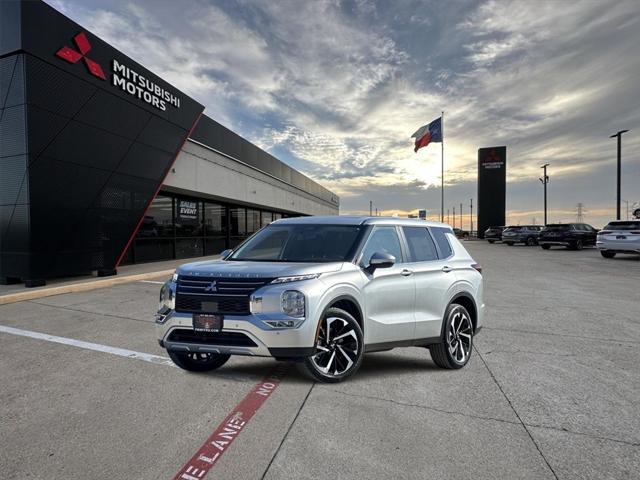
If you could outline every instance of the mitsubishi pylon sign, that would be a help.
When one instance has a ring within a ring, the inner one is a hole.
[[[479,148],[478,153],[478,184],[477,217],[478,238],[484,238],[484,231],[490,226],[504,226],[506,219],[506,146],[496,146],[498,147]]]

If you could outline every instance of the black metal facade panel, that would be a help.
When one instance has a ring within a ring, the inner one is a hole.
[[[506,217],[506,146],[484,148],[478,149],[478,189],[477,212],[477,226],[479,238],[484,238],[484,231],[490,226],[501,226],[505,225]]]
[[[27,171],[28,158],[27,151],[25,90],[24,83],[24,55],[12,55],[0,59],[0,277],[9,276],[8,272],[18,272],[27,271],[29,267],[29,233],[30,229],[29,200],[29,189]]]
[[[145,210],[166,175],[188,131],[156,116],[124,99],[86,83],[77,86],[77,95],[62,89],[54,99],[50,99],[52,85],[71,85],[76,81],[71,74],[30,55],[26,55],[27,113],[31,233],[31,278],[43,278],[84,273],[97,269],[113,269]]]
[[[196,118],[203,111],[203,106],[132,59],[126,56],[82,27],[40,0],[24,0],[20,2],[21,8],[21,29],[23,50],[75,76],[84,81],[132,103],[141,108],[186,130],[190,129]],[[169,105],[162,111],[113,84],[113,64],[114,60],[181,100],[179,108]],[[85,32],[90,49],[82,59],[74,63],[70,63],[56,56],[56,52],[65,46],[78,51],[74,37],[81,32]],[[84,57],[97,63],[102,69],[106,77],[104,80],[90,73],[85,61]],[[4,19],[2,25],[4,29]]]
[[[0,3],[0,56],[17,52],[21,47],[21,5],[19,1],[15,0],[2,0]]]
[[[330,191],[251,143],[204,114],[189,138],[210,147],[231,157],[258,169],[337,207],[339,203],[338,197]]]
[[[86,273],[96,269],[113,269],[167,173],[193,125],[202,111],[202,106],[112,48],[44,3],[27,1],[14,3],[20,7],[21,35],[21,54],[0,57],[0,189],[0,277],[17,277],[27,280]],[[111,66],[114,59],[130,68],[180,99],[179,105],[168,105],[162,110],[128,93],[113,83]],[[55,55],[64,46],[74,49],[80,57],[75,64]],[[85,57],[100,64],[103,70],[90,69]],[[73,38],[82,31],[85,35],[79,41]],[[7,19],[3,17],[0,24],[1,31]]]

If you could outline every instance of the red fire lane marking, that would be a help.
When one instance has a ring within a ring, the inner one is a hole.
[[[176,480],[201,480],[216,463],[242,431],[250,420],[276,389],[289,368],[290,364],[279,364],[259,383],[253,388],[218,427],[194,455],[180,470],[172,479]]]

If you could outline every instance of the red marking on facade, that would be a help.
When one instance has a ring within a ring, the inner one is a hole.
[[[153,196],[151,198],[147,204],[142,215],[139,220],[136,227],[119,256],[116,263],[115,268],[117,269],[136,235],[153,201],[157,196],[168,175],[185,143],[191,135],[202,115],[202,111],[200,113],[185,136],[170,165],[167,169]]]
[[[77,63],[80,59],[84,59],[85,64],[89,72],[93,75],[103,80],[106,80],[106,76],[101,66],[96,62],[86,57],[86,55],[91,49],[91,45],[85,33],[81,32],[74,37],[74,42],[79,51],[77,51],[65,45],[56,52],[56,56],[72,64]]]
[[[218,427],[193,456],[180,470],[173,478],[177,480],[201,480],[216,463],[240,434],[250,420],[276,389],[289,368],[289,364],[279,364],[259,383],[253,388]]]

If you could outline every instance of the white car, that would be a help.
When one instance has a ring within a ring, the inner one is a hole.
[[[613,258],[617,253],[636,254],[640,254],[640,219],[635,220],[619,221],[612,221],[607,224],[604,229],[598,232],[596,246],[600,251],[602,256],[606,258]]]
[[[408,346],[428,347],[434,362],[442,368],[459,369],[467,363],[472,353],[473,336],[482,325],[484,309],[482,271],[447,225],[428,221],[392,218],[327,216],[294,218],[279,220],[262,229],[232,252],[225,252],[221,260],[197,262],[180,266],[171,280],[163,286],[156,321],[159,343],[179,367],[193,371],[205,371],[220,367],[233,355],[270,356],[280,360],[295,360],[316,380],[335,383],[355,373],[361,364],[364,353]]]

